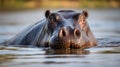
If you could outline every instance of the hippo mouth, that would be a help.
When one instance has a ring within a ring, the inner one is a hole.
[[[89,46],[89,42],[87,43],[82,42],[82,43],[79,41],[75,40],[71,40],[67,39],[69,40],[59,39],[55,39],[57,40],[53,40],[55,41],[51,44],[49,44],[50,48],[57,49],[82,49],[89,48],[90,44]]]

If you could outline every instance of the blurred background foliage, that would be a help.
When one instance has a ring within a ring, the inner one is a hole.
[[[58,8],[79,8],[77,9],[82,8],[120,8],[120,0],[0,0],[0,10],[14,10],[29,9],[44,8],[52,8],[50,9],[55,8],[53,9]]]

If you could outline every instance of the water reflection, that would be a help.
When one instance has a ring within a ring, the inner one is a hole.
[[[91,53],[87,50],[74,49],[59,49],[55,50],[51,49],[46,50],[46,53],[44,54],[48,55],[61,54],[88,54]]]
[[[12,61],[12,60],[16,58],[14,55],[10,54],[6,54],[4,55],[0,55],[0,64],[8,63]]]
[[[77,59],[81,58],[85,58],[86,56],[86,55],[90,54],[90,51],[88,50],[72,49],[64,49],[60,50],[46,49],[45,50],[38,48],[33,48],[35,49],[31,48],[25,48],[19,47],[21,48],[15,47],[1,47],[0,50],[0,66],[5,67],[3,66],[7,67],[11,66],[9,67],[14,67],[14,65],[19,66],[23,65],[25,66],[29,64],[29,65],[32,64],[61,64],[72,63],[76,63],[80,62],[74,59],[79,58]]]
[[[59,50],[46,49],[46,50],[35,48],[36,49],[30,48],[19,48],[11,47],[7,47],[7,50],[6,48],[2,48],[0,51],[0,66],[5,67],[17,67],[15,66],[19,67],[24,66],[22,67],[26,66],[33,67],[38,66],[42,66],[44,67],[50,64],[51,65],[58,66],[58,64],[67,66],[72,65],[76,65],[74,66],[78,65],[80,66],[85,65],[89,66],[89,64],[93,65],[94,67],[100,65],[104,66],[108,65],[107,66],[111,65],[110,67],[114,66],[118,66],[119,65],[120,57],[119,59],[120,53],[120,49],[119,47],[113,48],[114,47],[108,48],[92,48],[84,50],[75,49]],[[1,53],[2,52],[4,53]]]

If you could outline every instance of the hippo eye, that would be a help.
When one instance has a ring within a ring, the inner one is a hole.
[[[62,19],[61,18],[58,14],[54,13],[52,15],[51,13],[50,20],[53,22],[58,22]]]
[[[61,21],[61,19],[59,15],[54,13],[52,13],[49,17],[49,21],[51,22],[49,22],[51,27],[53,27],[53,28],[57,26],[57,23]]]
[[[85,15],[81,14],[79,17],[80,22],[81,21],[85,21]]]
[[[78,13],[74,15],[73,18],[73,19],[78,20],[80,15],[80,13]]]
[[[57,22],[61,21],[61,19],[60,15],[56,14],[54,14],[53,17],[54,17],[54,21]]]
[[[55,16],[56,20],[56,21],[60,21],[61,19],[62,18],[58,15]]]

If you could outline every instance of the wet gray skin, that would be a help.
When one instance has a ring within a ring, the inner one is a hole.
[[[14,38],[9,42],[9,45],[24,45],[40,47],[49,47],[55,49],[64,49],[68,48],[83,49],[94,46],[96,46],[97,43],[95,38],[90,29],[88,24],[86,20],[88,16],[88,15],[87,11],[84,10],[80,13],[74,12],[76,11],[68,10],[61,10],[57,12],[51,13],[48,9],[45,13],[45,19],[44,19],[29,27],[20,33]]]

